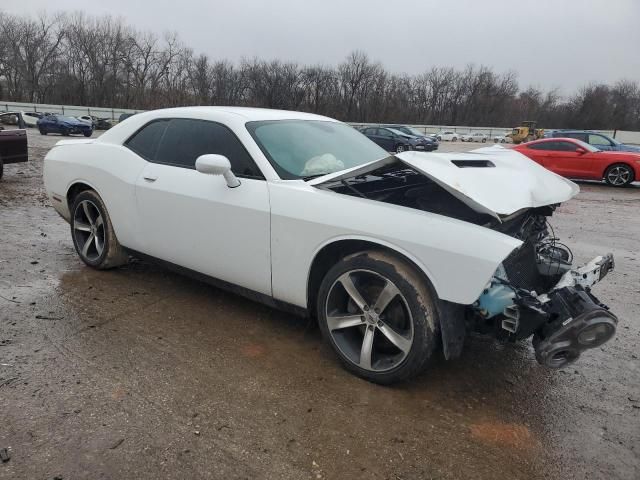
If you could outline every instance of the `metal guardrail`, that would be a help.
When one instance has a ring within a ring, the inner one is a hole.
[[[76,117],[87,115],[92,115],[101,118],[106,118],[117,121],[121,114],[126,113],[140,113],[142,110],[80,106],[59,105],[47,104],[38,104],[18,102],[14,102],[0,101],[0,111],[14,111],[37,112],[43,112],[61,114]]]

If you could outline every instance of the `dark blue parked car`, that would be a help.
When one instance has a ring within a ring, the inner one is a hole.
[[[86,137],[90,137],[93,132],[93,127],[89,124],[72,117],[53,114],[51,115],[47,115],[37,121],[37,126],[41,134],[45,135],[49,133],[58,133],[62,135],[67,136],[74,134],[82,134]]]
[[[555,130],[551,132],[551,137],[573,138],[580,140],[593,146],[603,151],[615,151],[640,152],[640,147],[636,146],[628,145],[621,143],[614,139],[604,134],[597,132],[581,130]]]

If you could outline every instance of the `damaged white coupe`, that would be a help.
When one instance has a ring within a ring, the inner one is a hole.
[[[548,222],[558,205],[579,193],[577,185],[552,173],[518,153],[502,149],[487,149],[461,154],[407,152],[391,156],[352,127],[328,118],[296,112],[226,107],[195,107],[152,111],[133,116],[96,139],[60,141],[45,158],[44,182],[53,206],[69,224],[77,254],[88,266],[103,269],[125,265],[131,255],[157,260],[170,267],[279,308],[318,318],[321,331],[347,370],[369,380],[387,384],[407,379],[421,372],[440,349],[448,360],[461,355],[468,331],[480,331],[509,342],[532,337],[537,360],[547,367],[560,368],[576,360],[585,350],[600,346],[614,336],[618,319],[592,294],[592,287],[615,267],[612,254],[601,255],[579,269],[573,266],[571,249],[556,238]],[[211,318],[223,325],[225,318]]]

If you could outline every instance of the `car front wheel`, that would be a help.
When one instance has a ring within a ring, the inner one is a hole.
[[[407,149],[404,145],[400,144],[396,146],[395,151],[397,153],[401,153],[407,150]]]
[[[119,243],[117,239],[106,208],[100,196],[95,191],[87,190],[82,192],[75,198],[72,208],[72,215],[70,224],[72,237],[75,249],[83,262],[96,269],[107,269],[116,267],[127,263],[129,257]]]
[[[388,253],[376,251],[365,251],[344,258],[331,268],[323,280],[320,288],[317,308],[320,327],[324,337],[331,345],[345,368],[356,375],[375,383],[390,384],[408,379],[420,373],[426,366],[437,346],[437,313],[434,296],[426,282],[410,264]]]
[[[607,184],[614,186],[624,186],[628,185],[634,181],[634,173],[630,166],[625,164],[615,164],[608,167],[606,171],[604,177]]]

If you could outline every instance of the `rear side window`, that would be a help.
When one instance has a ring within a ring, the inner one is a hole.
[[[587,134],[584,133],[574,132],[564,134],[559,136],[569,137],[567,138],[574,138],[583,141],[587,142]]]
[[[527,146],[528,149],[539,150],[550,150],[550,148],[548,148],[549,143],[545,142],[546,143],[531,144]]]
[[[218,154],[223,155],[229,159],[233,171],[237,176],[252,178],[264,178],[253,160],[233,132],[223,125],[208,121],[187,119],[171,119],[161,140],[154,162],[187,168],[195,168],[195,163],[198,157],[205,154]]]
[[[558,141],[551,141],[538,144],[530,145],[529,148],[534,149],[540,150],[555,151],[567,151],[574,152],[578,146],[570,142]]]
[[[146,125],[130,138],[125,144],[131,150],[145,159],[151,161],[154,159],[159,142],[167,127],[168,121],[164,120],[157,120]]]

